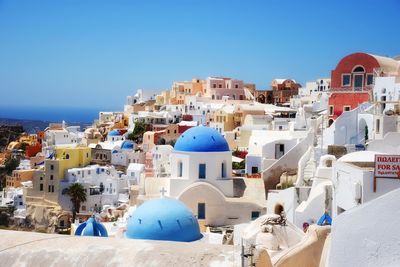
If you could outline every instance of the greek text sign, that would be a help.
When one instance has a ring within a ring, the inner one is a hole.
[[[377,178],[400,178],[400,155],[375,155],[375,165],[374,170],[376,179]]]

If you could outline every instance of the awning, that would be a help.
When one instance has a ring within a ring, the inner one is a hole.
[[[242,162],[243,160],[244,162],[244,159],[234,156],[232,156],[232,161],[238,163]]]

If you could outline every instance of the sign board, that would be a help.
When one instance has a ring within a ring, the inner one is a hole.
[[[376,192],[376,180],[377,178],[381,178],[400,179],[400,155],[375,155],[374,176],[374,192]]]

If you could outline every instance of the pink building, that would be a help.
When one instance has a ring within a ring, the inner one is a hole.
[[[236,100],[244,100],[245,98],[244,88],[244,84],[242,80],[237,80],[229,78],[209,77],[206,81],[206,85],[205,94],[209,96],[213,99],[220,100],[223,96],[227,96],[231,99]]]

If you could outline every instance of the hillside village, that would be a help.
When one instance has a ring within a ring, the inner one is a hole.
[[[46,129],[33,134],[18,133],[12,140],[2,140],[4,147],[0,154],[0,165],[4,174],[0,199],[0,223],[2,228],[51,234],[77,235],[74,240],[91,243],[79,235],[108,236],[110,244],[134,246],[133,251],[143,249],[138,240],[154,240],[155,248],[163,246],[158,240],[172,241],[171,246],[179,249],[180,242],[190,242],[198,252],[210,245],[215,248],[210,257],[220,254],[219,265],[267,266],[340,266],[341,261],[353,257],[362,261],[365,254],[380,246],[354,241],[365,233],[376,231],[371,239],[378,244],[386,244],[383,228],[395,235],[400,233],[394,226],[400,219],[392,214],[392,209],[380,210],[380,206],[393,207],[400,199],[400,59],[364,53],[352,53],[332,64],[332,72],[301,85],[292,77],[273,79],[268,88],[259,89],[249,81],[243,81],[238,77],[210,77],[174,82],[170,88],[149,99],[144,98],[142,88],[128,98],[120,111],[102,111],[90,127],[82,129],[67,122],[50,123]],[[347,239],[351,240],[355,255],[349,255],[341,245]],[[396,262],[395,252],[399,245],[388,245],[387,254]],[[348,228],[356,227],[363,222],[356,237]],[[382,219],[379,228],[373,223],[378,212]],[[188,251],[180,260],[187,260],[196,252]],[[224,250],[228,245],[233,249],[233,256]],[[51,243],[41,243],[51,253]],[[103,237],[97,246],[106,246]],[[135,239],[131,245],[124,239]],[[365,263],[374,265],[374,260]]]

